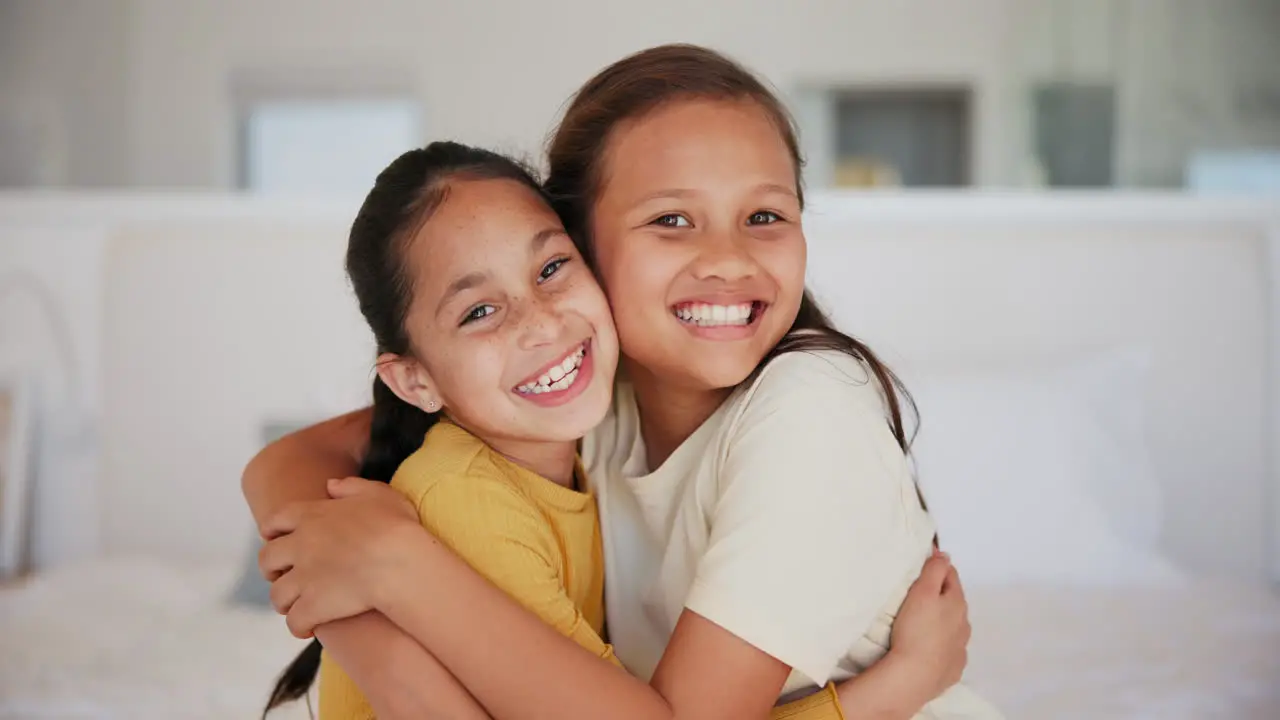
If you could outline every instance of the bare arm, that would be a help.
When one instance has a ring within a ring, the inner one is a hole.
[[[838,685],[838,695],[846,720],[905,720],[914,716],[935,696],[919,680],[920,670],[907,665],[911,662],[899,654],[889,653],[861,674]]]
[[[328,479],[357,475],[368,442],[371,409],[365,408],[333,418],[285,436],[262,449],[247,465],[242,475],[242,491],[261,533],[267,520],[293,502],[325,499],[329,497],[326,487]]]
[[[366,697],[380,720],[414,720],[439,717],[460,720],[487,720],[490,716],[452,674],[424,648],[377,611],[317,626],[316,635]]]
[[[686,610],[650,686],[598,658],[540,621],[486,582],[425,533],[404,536],[406,565],[384,589],[380,606],[390,619],[433,651],[496,718],[709,718],[769,717],[790,668],[710,622]],[[931,696],[926,696],[915,664],[881,662],[881,669],[844,682],[839,689],[848,718],[911,718]],[[805,712],[787,713],[783,707],[774,717],[804,718]]]
[[[381,614],[374,612],[319,625],[314,631],[327,650],[360,687],[379,717],[394,720],[401,718],[444,717],[470,719],[488,718],[487,714],[459,682],[430,653]],[[242,489],[260,531],[265,535],[266,520],[293,503],[328,499],[327,480],[353,475],[358,471],[369,433],[370,412],[368,408],[339,416],[291,434],[267,446],[252,459],[242,474]]]

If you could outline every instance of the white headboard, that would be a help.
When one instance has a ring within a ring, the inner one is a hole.
[[[829,194],[815,197],[806,223],[811,281],[820,300],[842,328],[866,340],[910,381],[912,375],[950,365],[1006,367],[1123,346],[1149,348],[1152,368],[1147,395],[1150,449],[1164,495],[1162,549],[1189,568],[1247,578],[1280,577],[1280,472],[1277,468],[1276,308],[1274,251],[1280,244],[1280,212],[1256,203],[1106,195],[886,197]]]
[[[1189,567],[1251,578],[1280,577],[1280,455],[1277,315],[1280,213],[1261,203],[1199,200],[1179,196],[915,194],[816,195],[806,219],[813,284],[842,327],[867,340],[905,376],[952,363],[1005,364],[1137,343],[1153,351],[1149,395],[1150,443],[1165,495],[1163,548]],[[221,196],[9,197],[0,194],[0,217],[7,225],[93,222],[107,238],[100,360],[81,364],[101,368],[100,546],[109,551],[151,551],[187,556],[240,554],[251,539],[251,525],[238,490],[239,469],[260,444],[263,424],[304,420],[344,409],[364,397],[371,360],[369,340],[341,272],[344,238],[356,204],[299,204]]]

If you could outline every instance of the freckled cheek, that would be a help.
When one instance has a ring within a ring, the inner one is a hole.
[[[485,396],[503,388],[506,380],[507,351],[505,345],[487,338],[483,340],[460,343],[450,348],[447,354],[441,359],[448,370],[445,382],[455,398],[463,396],[470,405],[483,404]]]

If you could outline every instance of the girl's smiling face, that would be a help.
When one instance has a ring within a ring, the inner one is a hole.
[[[501,179],[451,181],[441,203],[407,244],[404,255],[412,297],[405,322],[414,357],[389,357],[382,371],[403,398],[407,393],[419,407],[443,407],[453,420],[489,442],[572,441],[581,438],[602,419],[610,403],[617,356],[617,342],[605,297],[554,213],[533,191],[517,182]]]
[[[752,101],[687,99],[670,102],[614,129],[607,144],[599,192],[591,214],[591,235],[598,274],[611,302],[620,345],[630,368],[692,390],[726,389],[742,382],[793,325],[803,295],[806,253],[794,162],[781,132],[765,111]]]

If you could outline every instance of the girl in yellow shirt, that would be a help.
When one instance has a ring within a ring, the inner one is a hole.
[[[528,170],[504,156],[447,141],[403,154],[381,173],[352,225],[346,260],[348,275],[378,348],[372,427],[361,474],[388,482],[412,501],[421,524],[489,580],[561,632],[606,661],[617,663],[603,636],[603,559],[595,501],[586,492],[575,444],[608,410],[617,359],[617,340],[605,298]],[[324,720],[374,717],[374,711],[347,672],[325,653],[319,663],[321,716]],[[313,644],[285,674],[272,702],[310,684],[319,647]]]

